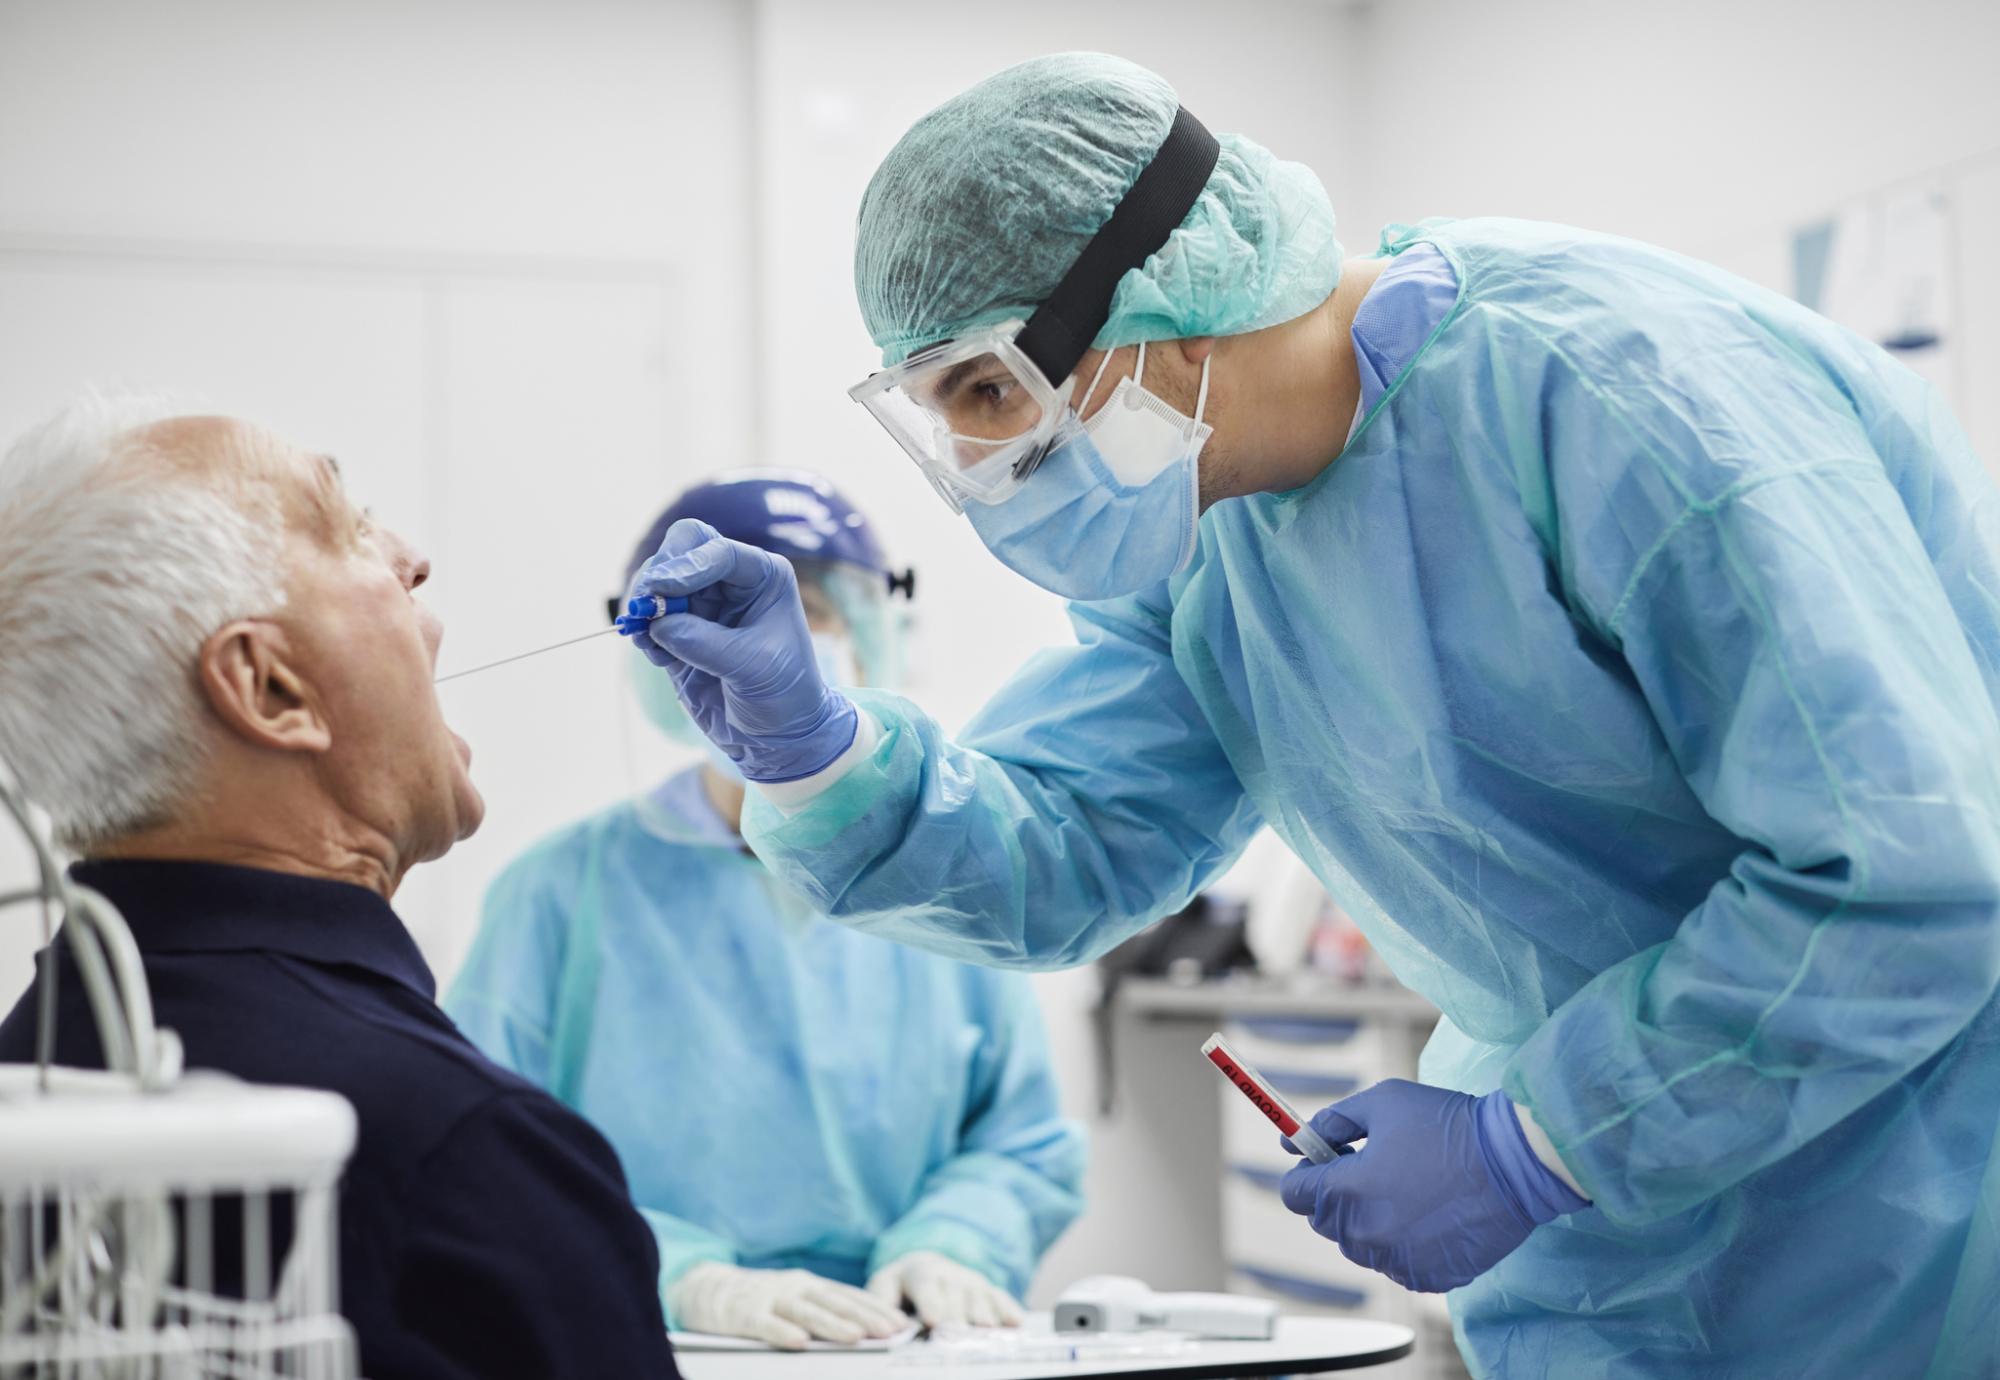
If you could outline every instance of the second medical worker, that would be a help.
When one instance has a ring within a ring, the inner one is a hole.
[[[1420,1289],[1447,1290],[1461,1346],[1479,1376],[1996,1376],[2000,1364],[2000,495],[1936,396],[1884,352],[1777,295],[1670,252],[1565,227],[1491,218],[1392,228],[1371,258],[1346,262],[1319,179],[1239,136],[1212,137],[1160,77],[1114,58],[1073,53],[1008,69],[919,120],[876,171],[858,217],[856,290],[885,368],[854,390],[1002,562],[1073,602],[1078,643],[1036,656],[955,740],[906,700],[821,687],[795,606],[764,555],[691,522],[672,529],[638,584],[693,606],[652,623],[640,648],[667,670],[698,722],[757,782],[744,830],[762,858],[828,911],[870,931],[986,963],[1082,962],[1184,903],[1268,823],[1312,868],[1403,978],[1444,1012],[1415,1083],[1388,1081],[1319,1113],[1320,1133],[1361,1151],[1287,1174],[1284,1200],[1349,1257]]]
[[[1038,1258],[1081,1209],[1082,1131],[1061,1117],[1037,1002],[1026,978],[948,961],[826,921],[774,880],[737,834],[745,784],[727,757],[713,759],[537,845],[493,885],[476,946],[445,1001],[448,1012],[484,1051],[588,1116],[613,1144],[660,1249],[662,1295],[672,1327],[755,1338],[782,1348],[892,1334],[911,1322],[1011,1325]],[[896,642],[888,611],[890,572],[866,520],[819,476],[797,471],[745,471],[691,488],[664,511],[633,556],[634,570],[672,523],[689,518],[790,562],[817,677],[838,686],[889,681]],[[669,735],[701,744],[664,677],[633,657],[646,715]]]

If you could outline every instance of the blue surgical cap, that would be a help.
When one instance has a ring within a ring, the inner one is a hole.
[[[1175,91],[1163,78],[1122,59],[1102,54],[1069,53],[1039,58],[1002,71],[922,117],[901,139],[872,177],[859,212],[855,273],[860,308],[887,367],[930,345],[1009,318],[1025,319],[1058,283],[1160,147],[1179,107]],[[1195,206],[1161,249],[1122,279],[1095,347],[1107,349],[1144,341],[1245,333],[1293,319],[1323,302],[1338,283],[1342,255],[1330,202],[1317,177],[1303,165],[1282,161],[1242,136],[1222,135],[1220,158]]]

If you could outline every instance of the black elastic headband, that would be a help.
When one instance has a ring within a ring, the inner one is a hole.
[[[1219,142],[1186,108],[1177,108],[1175,119],[1157,152],[1054,290],[1026,322],[1014,343],[1055,387],[1068,378],[1108,318],[1116,289],[1123,276],[1157,252],[1194,206],[1219,159]]]

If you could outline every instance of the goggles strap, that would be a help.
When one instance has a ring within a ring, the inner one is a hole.
[[[1190,113],[1181,107],[1159,149],[1053,291],[1022,328],[1013,342],[1054,387],[1068,378],[1108,318],[1118,284],[1128,271],[1142,266],[1150,256],[1159,251],[1195,205],[1219,158],[1219,141]]]

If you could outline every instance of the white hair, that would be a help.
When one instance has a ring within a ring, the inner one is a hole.
[[[257,521],[229,490],[167,465],[124,463],[136,453],[130,432],[176,413],[160,398],[83,398],[19,439],[0,462],[0,750],[26,795],[48,813],[56,839],[77,852],[174,820],[197,785],[208,753],[207,706],[198,686],[197,657],[206,638],[231,620],[272,611],[283,603],[282,538],[274,523]]]

